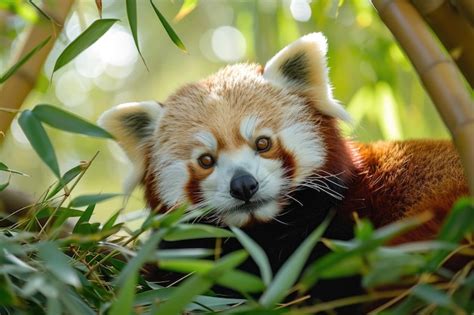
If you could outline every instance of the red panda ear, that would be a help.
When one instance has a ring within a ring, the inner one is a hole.
[[[305,95],[311,99],[319,111],[323,113],[346,121],[350,121],[350,116],[340,104],[333,98],[330,84],[328,76],[328,70],[326,62],[327,44],[326,39],[322,33],[312,33],[302,37],[284,48],[273,57],[266,65],[264,70],[263,77],[273,84],[281,88],[287,89],[292,92]]]
[[[101,115],[98,121],[99,125],[113,135],[133,164],[133,170],[130,175],[125,184],[125,189],[128,194],[137,185],[142,178],[144,170],[144,148],[146,144],[153,135],[158,125],[163,112],[162,106],[158,103],[154,101],[127,103],[116,106],[108,110]]]

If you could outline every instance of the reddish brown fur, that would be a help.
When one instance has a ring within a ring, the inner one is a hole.
[[[294,155],[282,146],[280,141],[278,141],[277,144],[275,156],[274,158],[282,160],[283,168],[285,171],[285,176],[290,179],[293,179],[295,175],[296,167],[296,161]],[[264,156],[263,153],[262,156]]]
[[[421,227],[395,239],[392,243],[400,243],[408,241],[432,239],[438,231],[443,220],[455,201],[461,196],[469,194],[459,158],[453,146],[449,141],[437,140],[411,140],[411,141],[379,142],[370,144],[350,143],[354,150],[353,157],[355,172],[348,190],[348,194],[340,210],[349,213],[355,210],[361,216],[369,217],[377,228],[397,220],[425,212],[431,213],[434,217]]]
[[[144,154],[145,164],[145,171],[142,182],[145,190],[145,198],[149,207],[154,211],[159,212],[165,212],[166,210],[160,199],[159,194],[157,187],[157,183],[156,174],[152,170],[150,166],[151,160],[151,153],[150,151],[151,149],[149,145],[145,150],[145,156]]]
[[[194,204],[196,204],[202,201],[200,182],[202,180],[206,177],[212,172],[211,169],[206,169],[200,168],[195,166],[190,163],[189,165],[188,163],[189,180],[185,188],[185,191],[190,201]]]

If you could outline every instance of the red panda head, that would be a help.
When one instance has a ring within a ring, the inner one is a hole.
[[[348,120],[348,113],[333,99],[329,82],[325,57],[327,48],[325,37],[318,32],[305,36],[283,49],[268,62],[263,70],[261,66],[250,64],[239,64],[228,66],[202,81],[184,86],[162,103],[152,101],[122,104],[105,112],[99,122],[104,128],[114,135],[133,163],[134,170],[128,184],[129,190],[142,180],[146,189],[146,196],[151,207],[161,204],[168,208],[184,202],[190,203],[192,208],[201,207],[210,209],[210,216],[221,224],[241,226],[253,221],[268,221],[276,217],[291,198],[291,192],[310,183],[311,176],[328,165],[333,158],[329,149],[331,145],[331,133],[335,131],[334,118]]]

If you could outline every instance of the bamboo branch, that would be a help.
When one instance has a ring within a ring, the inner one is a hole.
[[[54,45],[55,41],[58,37],[68,14],[73,4],[74,0],[63,0],[59,1],[43,1],[43,5],[42,10],[55,21],[51,21],[40,14],[39,21],[30,28],[24,44],[13,59],[12,64],[16,63],[21,57],[30,51],[42,41],[51,35],[52,39],[47,44],[30,59],[12,76],[0,87],[0,107],[6,108],[14,111],[19,109],[28,95],[34,87],[39,76],[44,63]],[[15,114],[0,112],[0,132],[6,133]],[[0,142],[4,139],[0,136]]]
[[[433,0],[429,1],[423,0],[412,0],[412,2],[420,13],[422,15],[448,51],[453,60],[454,60],[472,88],[474,84],[474,29],[463,15],[452,5],[446,0]]]
[[[471,0],[451,0],[454,4],[462,14],[466,17],[470,24],[474,27],[474,2]]]
[[[474,196],[474,146],[474,104],[458,70],[452,60],[441,48],[415,8],[406,0],[372,0],[373,4],[377,10],[381,18],[404,50],[414,66],[426,89],[452,136],[461,157],[469,187],[471,196]],[[460,33],[464,30],[456,30]]]

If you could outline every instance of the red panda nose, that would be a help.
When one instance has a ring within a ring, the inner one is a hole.
[[[253,195],[258,191],[259,186],[258,182],[252,175],[247,172],[243,170],[238,170],[234,175],[231,180],[230,185],[230,192],[231,196],[235,198],[243,201],[248,202]]]

